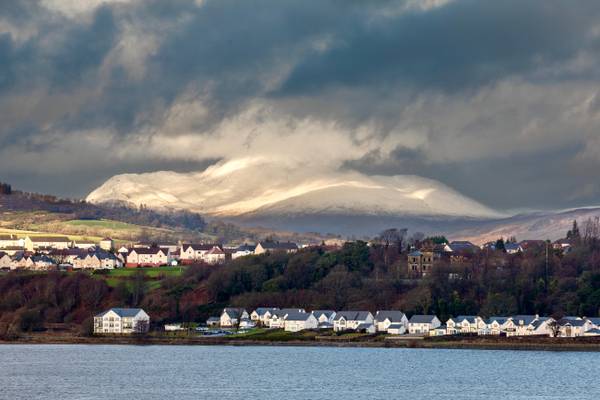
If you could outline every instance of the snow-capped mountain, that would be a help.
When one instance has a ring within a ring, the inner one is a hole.
[[[499,216],[497,212],[461,194],[440,182],[412,175],[382,176],[369,176],[356,172],[335,172],[312,169],[308,165],[277,163],[261,158],[246,158],[216,164],[201,172],[181,173],[163,171],[143,174],[125,174],[112,177],[88,196],[87,200],[94,203],[109,202],[125,202],[160,209],[187,209],[209,216],[229,218],[250,218],[272,216],[324,215],[347,216],[438,216],[480,218],[491,218]]]

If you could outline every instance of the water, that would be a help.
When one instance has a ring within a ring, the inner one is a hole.
[[[27,399],[252,399],[420,399],[543,399],[600,398],[600,353],[503,351],[289,347],[167,346],[36,345],[1,345],[0,350],[0,399],[14,400]]]

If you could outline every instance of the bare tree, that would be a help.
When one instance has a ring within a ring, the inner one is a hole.
[[[550,329],[551,337],[559,337],[560,335],[560,325],[558,321],[554,319],[553,319],[548,322],[548,328]]]
[[[135,333],[139,334],[143,334],[148,332],[149,328],[149,324],[147,320],[140,320],[134,325],[134,329]]]

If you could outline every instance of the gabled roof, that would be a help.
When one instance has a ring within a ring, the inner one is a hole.
[[[511,316],[511,318],[516,325],[520,324],[520,321],[523,321],[523,325],[529,325],[539,317],[536,315],[514,315],[516,316]]]
[[[396,310],[378,310],[374,318],[378,321],[384,321],[388,318],[390,322],[401,322],[402,320],[405,316],[405,314],[400,311]]]
[[[136,248],[132,249],[129,253],[130,254],[134,252],[137,254],[157,254],[161,252],[166,255],[167,251],[161,248],[155,248],[157,247],[153,248]]]
[[[432,323],[435,318],[438,318],[434,315],[414,315],[410,318],[409,323],[421,323],[419,324],[428,323]]]
[[[143,312],[144,311],[140,308],[112,308],[97,315],[95,316],[97,317],[102,317],[109,312],[112,311],[122,318],[125,317],[135,317],[139,312]]]
[[[486,320],[486,324],[491,324],[495,321],[499,323],[498,324],[502,325],[503,324],[509,319],[509,317],[495,316],[491,317],[490,317]]]
[[[236,248],[235,251],[240,252],[252,252],[254,251],[256,246],[255,245],[251,245],[246,244],[242,245],[241,245]]]
[[[452,318],[450,319],[456,322],[461,322],[465,320],[467,320],[470,324],[474,324],[476,322],[477,318],[477,316],[461,315],[454,318]]]
[[[259,316],[263,316],[264,315],[268,312],[272,313],[280,309],[273,307],[259,307],[254,310]]]
[[[474,251],[479,249],[479,247],[468,241],[452,241],[448,246],[453,252],[468,251]]]
[[[588,320],[595,325],[600,325],[600,318],[599,318],[593,317],[595,318],[587,318],[587,320]]]
[[[312,314],[304,312],[291,312],[290,314],[289,312],[285,318],[288,321],[305,321],[312,316]]]
[[[329,318],[336,312],[333,310],[313,310],[312,313],[317,319],[321,317],[323,315],[327,317],[328,318]]]
[[[190,247],[195,251],[208,251],[212,249],[213,247],[217,247],[220,248],[221,246],[217,244],[184,244],[183,243],[182,248],[184,252],[187,251]]]
[[[411,252],[410,251],[409,256],[414,257],[420,257],[422,254],[422,252],[418,250],[415,250]]]
[[[339,311],[336,315],[334,319],[334,320],[338,321],[343,318],[346,320],[359,321],[361,321],[366,320],[370,313],[369,311]]]
[[[273,315],[278,317],[279,318],[283,318],[287,315],[293,313],[304,313],[305,311],[304,309],[284,308],[282,309],[273,311],[272,313]]]
[[[218,255],[222,255],[226,253],[218,247],[214,246],[216,247],[211,248],[207,253],[207,254]]]
[[[228,315],[231,318],[238,318],[242,315],[245,310],[242,308],[225,308],[223,312],[223,313]]]
[[[558,321],[559,326],[564,326],[568,325],[576,327],[580,327],[585,325],[586,323],[587,322],[581,319],[577,319],[563,318]]]

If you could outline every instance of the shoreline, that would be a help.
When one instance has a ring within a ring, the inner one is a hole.
[[[119,336],[104,336],[84,337],[69,335],[37,335],[33,334],[12,340],[0,339],[0,345],[18,344],[29,345],[34,344],[45,345],[49,344],[78,345],[135,345],[139,346],[162,345],[197,346],[245,346],[312,347],[363,348],[397,348],[430,349],[483,350],[536,351],[563,351],[600,352],[600,338],[583,337],[579,338],[527,338],[523,337],[507,338],[439,338],[413,339],[409,338],[395,339],[370,340],[262,340],[237,338],[170,337],[160,336],[133,337]]]

